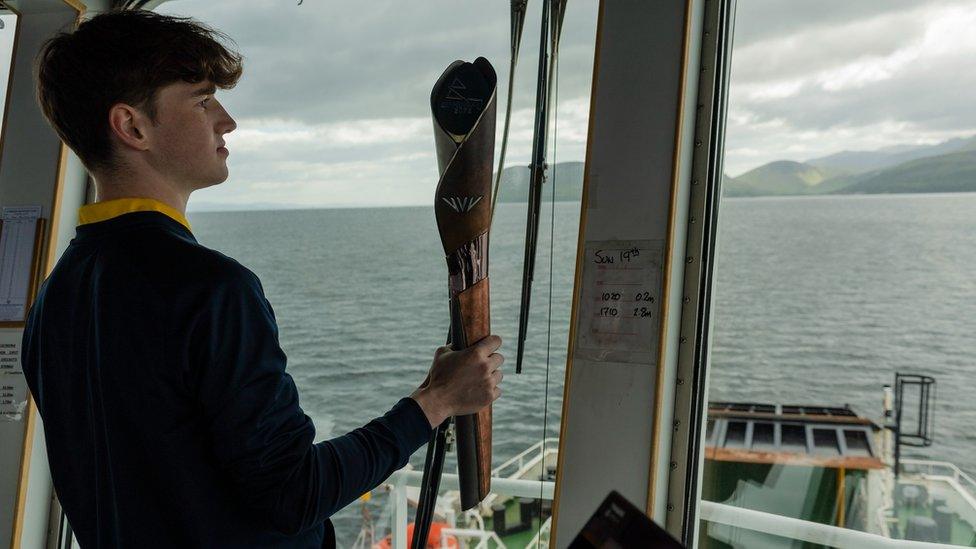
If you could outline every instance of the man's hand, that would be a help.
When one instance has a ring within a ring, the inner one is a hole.
[[[436,350],[432,366],[424,383],[411,395],[423,409],[432,427],[436,427],[451,416],[471,414],[479,411],[501,396],[499,385],[504,375],[500,369],[505,357],[495,352],[502,343],[501,338],[495,335],[489,335],[463,351],[451,351],[447,345]]]

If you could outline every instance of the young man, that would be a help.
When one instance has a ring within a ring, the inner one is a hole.
[[[51,125],[82,160],[95,180],[98,202],[82,207],[76,235],[41,289],[29,314],[23,342],[24,371],[43,420],[52,475],[59,499],[82,547],[321,547],[335,544],[329,516],[384,480],[428,440],[433,428],[450,416],[477,412],[500,396],[500,338],[491,335],[463,353],[438,348],[425,383],[383,416],[346,435],[313,445],[314,425],[300,408],[295,383],[285,371],[286,358],[279,345],[275,318],[257,276],[234,260],[197,243],[184,214],[189,194],[227,179],[225,135],[237,126],[214,96],[215,89],[233,87],[242,72],[241,57],[218,42],[221,35],[196,23],[143,11],[104,13],[47,42],[38,59],[38,98]]]

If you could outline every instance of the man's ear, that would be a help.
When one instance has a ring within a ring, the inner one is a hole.
[[[108,110],[110,132],[119,140],[121,145],[136,150],[143,151],[149,149],[149,138],[148,129],[152,124],[147,115],[139,110],[125,103],[117,103]]]

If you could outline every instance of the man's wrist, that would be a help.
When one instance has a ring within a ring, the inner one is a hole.
[[[416,401],[423,411],[427,418],[432,428],[436,428],[446,420],[451,414],[435,395],[430,392],[430,389],[424,388],[418,388],[410,397]]]

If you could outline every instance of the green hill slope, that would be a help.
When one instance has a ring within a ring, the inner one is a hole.
[[[835,172],[799,162],[782,160],[766,164],[733,178],[725,177],[723,194],[727,196],[753,196],[821,194],[834,191],[837,187],[829,183]]]
[[[959,152],[976,150],[976,135],[966,138],[954,138],[932,145],[905,145],[888,147],[873,151],[843,151],[826,156],[805,161],[804,163],[818,167],[853,173],[861,173],[889,168],[907,162],[923,158],[939,156]]]
[[[835,191],[839,194],[913,193],[938,192],[976,192],[976,149],[966,151],[909,161],[893,167],[866,174],[862,178]]]

